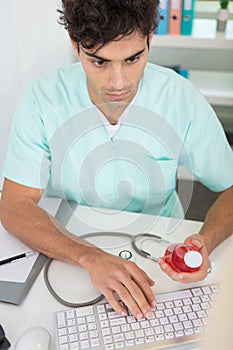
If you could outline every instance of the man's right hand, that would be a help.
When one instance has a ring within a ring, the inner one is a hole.
[[[95,287],[104,295],[110,304],[117,313],[123,315],[128,315],[126,310],[116,298],[115,291],[126,306],[139,321],[142,317],[148,318],[152,317],[151,308],[155,306],[156,300],[151,288],[154,284],[154,281],[142,270],[133,262],[105,252],[95,247],[89,247],[91,253],[82,258],[81,266],[87,270]]]

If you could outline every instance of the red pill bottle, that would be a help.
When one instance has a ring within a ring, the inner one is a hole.
[[[177,243],[169,245],[164,254],[165,262],[171,266],[175,271],[180,272],[193,272],[197,271],[200,267],[203,261],[201,253],[200,253],[198,248],[191,244]]]

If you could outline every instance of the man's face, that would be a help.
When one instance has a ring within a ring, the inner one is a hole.
[[[73,43],[74,48],[77,56],[80,60],[82,64],[87,77],[87,84],[90,97],[93,103],[98,106],[104,104],[113,109],[131,102],[135,96],[148,58],[148,38],[140,36],[138,32],[135,32],[130,35],[120,38],[116,41],[113,41],[99,49],[94,49],[90,50],[79,47],[79,51],[77,50],[77,46]]]

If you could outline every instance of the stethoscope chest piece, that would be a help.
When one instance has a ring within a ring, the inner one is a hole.
[[[123,250],[119,252],[119,256],[122,258],[126,259],[127,260],[135,261],[135,257],[133,255],[131,251],[127,250]]]

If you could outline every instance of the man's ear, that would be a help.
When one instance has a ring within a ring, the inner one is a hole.
[[[78,44],[71,39],[70,38],[72,46],[76,57],[79,58],[79,49]]]
[[[149,35],[148,40],[148,44],[150,50],[150,48],[152,43],[153,35],[154,37],[154,32],[151,32]]]

